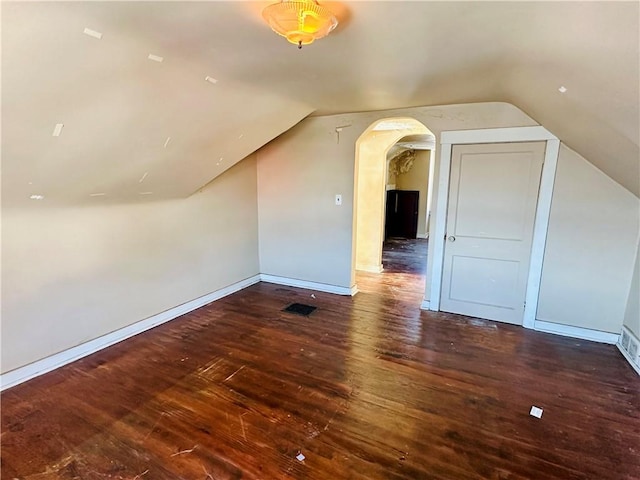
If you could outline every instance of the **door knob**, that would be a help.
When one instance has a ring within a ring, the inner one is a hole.
[[[449,236],[448,239],[451,242],[455,242],[456,239],[455,236]]]

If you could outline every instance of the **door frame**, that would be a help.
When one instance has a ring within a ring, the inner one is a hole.
[[[446,221],[448,205],[452,149],[452,145],[472,144],[529,142],[534,141],[546,141],[545,155],[538,194],[526,291],[523,324],[525,328],[535,328],[536,319],[548,225],[560,143],[559,139],[541,125],[531,127],[520,127],[470,130],[443,131],[440,136],[440,153],[437,200],[432,240],[434,244],[430,293],[430,301],[425,301],[422,306],[434,311],[439,311],[443,274]]]

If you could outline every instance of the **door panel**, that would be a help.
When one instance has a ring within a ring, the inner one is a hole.
[[[385,220],[385,239],[390,237],[417,238],[419,198],[419,191],[391,190],[387,192],[387,198]]]
[[[447,221],[447,239],[445,243],[441,309],[445,311],[512,323],[522,324],[534,219],[545,146],[545,142],[469,145],[453,146]]]
[[[483,238],[493,238],[521,240],[525,234],[528,182],[531,177],[532,164],[529,152],[497,152],[489,153],[466,154],[462,156],[460,166],[460,179],[457,200],[457,213],[454,229],[456,235]],[[482,214],[487,211],[495,213],[489,216]]]
[[[399,227],[398,236],[405,238],[414,239],[417,237],[418,218],[419,198],[419,191],[398,191],[398,221]]]

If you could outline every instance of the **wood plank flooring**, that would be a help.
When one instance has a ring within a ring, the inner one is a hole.
[[[58,479],[332,479],[640,479],[640,380],[614,347],[528,331],[519,327],[453,315],[419,311],[424,285],[422,257],[426,254],[426,241],[390,241],[383,255],[386,273],[358,275],[359,294],[352,298],[260,283],[108,349],[2,393],[1,479]],[[292,301],[319,307],[308,317],[281,312]],[[541,420],[528,415],[532,404],[545,409]]]

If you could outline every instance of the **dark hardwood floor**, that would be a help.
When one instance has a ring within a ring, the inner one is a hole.
[[[418,310],[424,290],[423,261],[417,261],[415,252],[426,252],[426,242],[390,242],[385,250],[385,273],[358,275],[359,294],[351,298],[261,283],[91,356],[2,393],[1,479],[189,479],[640,479],[640,379],[613,346],[574,340],[472,318]],[[292,301],[319,307],[308,317],[281,312]],[[532,404],[545,410],[540,420],[529,415]]]

